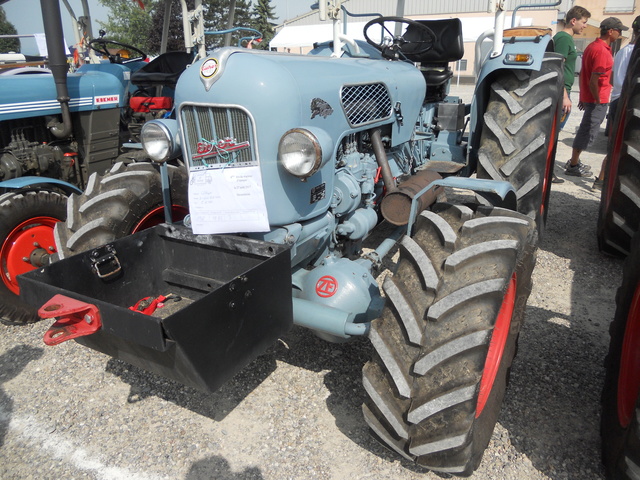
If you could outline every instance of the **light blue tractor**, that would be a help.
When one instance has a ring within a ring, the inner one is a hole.
[[[363,369],[364,418],[375,435],[398,454],[434,471],[465,476],[476,470],[491,436],[503,398],[531,284],[538,239],[546,217],[562,94],[562,58],[554,53],[550,31],[531,28],[502,30],[503,4],[497,2],[495,33],[489,49],[477,48],[483,58],[472,105],[448,95],[452,73],[448,65],[462,57],[463,44],[460,20],[415,21],[397,17],[378,17],[365,26],[366,43],[345,38],[336,27],[334,39],[305,56],[236,48],[219,48],[185,70],[175,88],[176,118],[146,122],[140,136],[151,163],[117,164],[105,175],[93,175],[84,194],[71,196],[66,222],[56,224],[55,241],[61,261],[20,277],[23,299],[40,308],[40,316],[58,318],[45,339],[51,345],[69,339],[186,384],[211,392],[266,349],[293,324],[307,327],[328,341],[340,342],[367,335],[376,352]],[[183,222],[168,223],[124,238],[162,199],[168,184],[189,194],[189,214]],[[400,251],[396,268],[377,286],[383,258],[396,247]],[[338,22],[339,2],[320,2],[321,13]]]

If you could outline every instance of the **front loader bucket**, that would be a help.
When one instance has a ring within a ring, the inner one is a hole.
[[[230,235],[195,235],[183,227],[159,225],[100,248],[65,259],[19,277],[21,296],[27,303],[50,313],[58,308],[72,310],[78,305],[89,305],[80,309],[79,319],[86,318],[85,311],[100,319],[101,324],[83,334],[74,329],[76,342],[147,370],[204,391],[213,391],[267,349],[283,333],[292,326],[291,272],[289,249],[283,246]],[[48,333],[49,340],[57,338],[66,322],[59,320]],[[163,303],[156,300],[168,297]]]

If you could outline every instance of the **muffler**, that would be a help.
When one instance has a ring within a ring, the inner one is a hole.
[[[398,186],[394,191],[388,192],[381,202],[381,212],[384,219],[393,224],[399,226],[408,224],[410,215],[412,202],[416,200],[417,204],[416,215],[423,211],[435,202],[444,189],[440,186],[436,186],[428,190],[418,197],[416,197],[424,188],[434,181],[443,178],[436,172],[423,169]]]

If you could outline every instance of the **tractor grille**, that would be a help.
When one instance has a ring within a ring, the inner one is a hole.
[[[187,105],[181,108],[181,117],[186,144],[187,156],[190,167],[196,168],[200,167],[204,168],[222,164],[232,166],[245,166],[257,163],[257,157],[255,153],[255,144],[251,120],[246,112],[237,108],[214,107]]]
[[[385,119],[390,117],[392,113],[391,99],[385,85],[380,83],[371,84],[344,86],[341,92],[341,98],[342,106],[347,117],[350,125],[354,127]]]

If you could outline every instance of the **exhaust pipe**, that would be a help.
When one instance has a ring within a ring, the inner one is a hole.
[[[426,170],[422,170],[398,186],[396,190],[389,193],[382,199],[381,206],[381,212],[383,217],[392,224],[400,226],[408,224],[410,216],[412,202],[418,193],[434,181],[442,178],[439,174],[433,171]],[[416,215],[423,211],[437,200],[437,196],[443,191],[443,187],[439,186],[435,186],[428,190],[417,198],[417,208]]]
[[[381,138],[381,132],[379,128],[372,131],[371,136],[372,146],[377,163],[381,170],[381,174],[386,190],[387,194],[397,190],[394,179],[389,166],[388,161]]]
[[[382,142],[380,129],[374,129],[371,133],[372,146],[377,163],[380,168],[381,174],[386,189],[386,193],[381,203],[381,212],[385,220],[400,227],[408,224],[413,200],[420,191],[434,181],[442,178],[438,173],[426,170],[421,171],[411,177],[400,185],[396,186]],[[423,211],[437,200],[437,196],[443,191],[443,187],[435,186],[417,198],[417,214]]]
[[[51,121],[48,126],[53,135],[57,138],[66,138],[71,134],[72,130],[71,118],[69,108],[69,95],[67,85],[67,77],[68,67],[66,55],[64,49],[63,33],[60,8],[58,0],[40,0],[47,46],[49,61],[49,68],[52,72],[56,87],[57,99],[60,104],[62,113],[62,124],[56,120]]]

